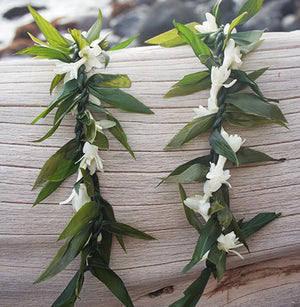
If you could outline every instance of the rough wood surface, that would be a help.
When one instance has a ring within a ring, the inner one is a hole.
[[[172,85],[186,74],[199,71],[203,69],[188,46],[170,49],[155,47],[132,48],[124,52],[111,52],[111,62],[106,72],[128,74],[134,84],[128,91],[152,108],[156,115],[131,114],[111,109],[123,125],[131,145],[136,154],[136,161],[115,141],[111,140],[111,151],[99,153],[104,160],[105,172],[99,175],[103,194],[113,205],[118,220],[143,230],[156,237],[157,241],[147,242],[126,238],[127,254],[114,242],[112,253],[112,266],[124,280],[137,307],[152,306],[165,306],[182,296],[183,289],[201,272],[201,263],[184,276],[179,273],[190,260],[198,235],[186,222],[180,202],[176,184],[169,183],[156,187],[160,179],[180,164],[208,152],[209,148],[207,135],[197,138],[177,150],[163,151],[164,146],[177,131],[193,118],[193,108],[200,104],[206,105],[208,90],[190,96],[168,99],[161,98]],[[288,121],[289,130],[275,125],[250,129],[225,127],[230,133],[237,132],[246,139],[245,145],[265,152],[277,158],[286,158],[285,163],[267,163],[231,168],[231,206],[237,217],[251,217],[260,212],[271,211],[282,212],[282,217],[249,238],[250,254],[241,248],[245,261],[231,255],[228,260],[228,274],[218,286],[214,280],[210,280],[205,296],[201,300],[201,306],[265,306],[267,301],[270,306],[298,306],[300,302],[299,288],[300,284],[300,228],[299,224],[300,208],[300,119],[300,86],[300,31],[288,33],[270,33],[265,35],[265,42],[245,59],[243,68],[248,71],[266,67],[271,68],[258,80],[264,95],[280,99],[280,106]],[[47,117],[36,125],[29,125],[30,121],[50,103],[49,87],[52,76],[53,63],[45,60],[17,59],[12,61],[0,62],[0,153],[1,157],[0,168],[0,306],[47,306],[51,304],[70,279],[77,265],[76,261],[55,278],[37,285],[31,284],[53,257],[59,245],[54,243],[57,237],[73,214],[71,205],[60,206],[56,204],[69,196],[74,178],[67,180],[60,189],[40,205],[30,208],[38,192],[31,192],[31,187],[44,161],[69,139],[73,137],[74,120],[71,115],[66,118],[61,126],[51,138],[41,143],[30,143],[49,129],[52,117]],[[121,305],[105,288],[91,276],[87,276],[78,306],[94,306],[115,307]],[[188,195],[199,193],[200,186],[196,184],[186,184]]]

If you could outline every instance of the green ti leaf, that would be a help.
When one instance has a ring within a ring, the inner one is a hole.
[[[189,224],[192,226],[201,234],[203,227],[202,223],[200,221],[197,216],[195,212],[184,204],[184,200],[188,197],[187,196],[183,187],[179,182],[178,186],[180,194],[180,196],[183,206],[186,218]]]
[[[251,30],[253,31],[249,31],[234,33],[231,34],[231,38],[234,39],[235,43],[237,46],[241,46],[253,44],[259,42],[259,41],[261,37],[264,32],[263,30]]]
[[[216,244],[211,247],[208,257],[208,261],[209,261],[215,265],[216,267],[215,278],[216,276],[217,281],[220,281],[223,277],[225,275],[226,267],[226,259],[227,255],[225,251],[221,250],[217,247],[217,244]]]
[[[170,307],[195,307],[197,303],[201,297],[204,291],[211,274],[211,269],[209,268],[205,268],[202,272],[200,276],[184,291],[184,297],[169,306]]]
[[[214,7],[213,8],[212,12],[215,17],[217,25],[219,26],[220,24],[220,20],[222,16],[222,14],[220,9],[220,5],[222,1],[223,0],[218,0]]]
[[[123,282],[118,275],[114,272],[107,266],[105,264],[95,260],[92,258],[90,259],[89,260],[89,269],[92,274],[100,281],[105,284],[105,285],[120,301],[127,307],[134,307],[127,290]]]
[[[41,58],[54,59],[67,63],[71,63],[72,59],[65,53],[60,50],[54,48],[43,46],[33,46],[28,48],[27,48],[16,53],[17,54],[23,54],[32,55],[36,57],[37,58]]]
[[[54,125],[53,126],[44,136],[39,139],[32,141],[33,142],[41,142],[48,138],[56,131],[60,124],[62,120],[62,119],[60,120]]]
[[[28,8],[34,19],[37,25],[45,37],[49,44],[53,46],[53,47],[63,51],[69,51],[70,47],[68,43],[64,37],[46,20],[30,6],[28,6]]]
[[[103,229],[108,232],[119,235],[124,235],[140,239],[147,240],[153,240],[155,239],[151,236],[132,227],[128,225],[121,223],[110,221],[104,221],[103,225]]]
[[[84,47],[89,46],[89,42],[84,38],[79,30],[73,29],[70,32],[70,33],[76,44],[79,50],[82,50]]]
[[[90,93],[102,101],[107,103],[115,107],[128,112],[148,114],[153,114],[153,112],[146,106],[130,94],[126,93],[121,90],[117,88],[103,88],[95,86],[90,86],[89,89]]]
[[[56,74],[51,83],[50,90],[50,94],[52,94],[52,93],[55,88],[61,81],[65,76],[67,74]]]
[[[94,184],[92,178],[90,174],[87,169],[81,168],[80,168],[82,175],[84,183],[86,187],[88,196],[92,198],[93,196],[94,198]]]
[[[131,82],[128,76],[129,75],[121,74],[108,74],[98,73],[100,74],[95,74],[90,77],[87,81],[88,86],[89,85],[96,86],[102,88],[130,88],[131,86]]]
[[[86,243],[91,233],[91,224],[89,224],[79,233],[74,237],[69,239],[64,243],[55,256],[43,273],[42,273],[34,283],[38,283],[46,280],[53,277],[67,267],[67,266],[79,253]]]
[[[196,56],[200,59],[201,54],[202,55],[206,55],[211,56],[211,53],[209,47],[203,42],[199,36],[198,36],[192,31],[187,27],[179,23],[174,22],[174,25],[178,31],[178,35],[187,43],[191,46]]]
[[[125,48],[133,42],[139,35],[137,35],[133,37],[128,39],[113,47],[108,50],[108,51],[112,51],[124,49]]]
[[[106,136],[102,133],[97,131],[96,136],[94,139],[94,140],[92,144],[99,147],[101,149],[109,149],[109,142]]]
[[[79,271],[78,270],[67,286],[61,294],[51,306],[52,307],[70,307],[74,305],[77,299],[82,287],[84,280],[84,274]]]
[[[88,123],[84,125],[84,132],[86,139],[89,143],[93,143],[95,139],[97,134],[96,123],[94,119],[90,119]]]
[[[258,0],[252,1],[254,0],[248,0],[241,8],[237,15],[239,15],[244,14],[242,13],[247,12],[247,14],[244,18],[240,23],[240,25],[244,24],[246,22],[257,13],[259,12],[262,6],[264,0]]]
[[[179,96],[183,96],[195,93],[196,92],[210,88],[211,84],[210,72],[206,71],[202,71],[204,72],[199,72],[187,75],[180,81],[173,85],[171,90],[166,94],[165,94],[164,98],[169,98]]]
[[[37,197],[33,205],[34,206],[36,205],[46,198],[51,194],[60,186],[63,181],[63,180],[61,181],[56,181],[54,182],[50,181],[46,181],[40,192]]]
[[[216,114],[211,114],[206,116],[200,117],[194,119],[178,132],[171,140],[165,148],[166,149],[171,149],[180,147],[180,146],[201,134],[201,133],[205,132],[210,129],[211,129],[215,121]]]
[[[202,230],[197,243],[195,249],[192,259],[188,265],[187,264],[181,273],[185,273],[198,263],[209,250],[213,244],[214,244],[221,233],[221,228],[219,224],[215,219],[216,218],[211,217],[206,224]]]
[[[98,19],[96,21],[89,30],[87,34],[87,39],[89,43],[90,43],[99,38],[102,27],[102,14],[100,8],[98,14]]]
[[[260,117],[271,123],[276,123],[286,127],[287,120],[285,118],[278,106],[267,102],[261,99],[260,97],[250,93],[239,93],[228,96],[225,100],[225,103],[232,105],[237,108],[243,113],[247,115],[251,115],[253,116]]]
[[[74,237],[79,233],[89,224],[95,220],[99,215],[99,207],[96,203],[92,201],[85,204],[77,211],[63,231],[60,235],[57,241],[65,239]]]
[[[225,157],[229,160],[233,162],[238,165],[238,161],[237,157],[235,153],[232,149],[231,147],[223,137],[220,132],[216,129],[215,129],[209,139],[209,142],[211,146],[216,153]]]
[[[45,182],[48,178],[54,174],[58,167],[65,158],[66,157],[68,157],[73,154],[76,150],[76,144],[75,139],[72,139],[72,140],[68,142],[53,155],[46,161],[41,170],[36,180],[32,189],[33,190],[38,187],[41,183]]]
[[[171,30],[154,37],[146,41],[145,43],[159,45],[163,47],[173,47],[182,45],[186,45],[186,41],[178,35],[178,32],[176,28]],[[195,25],[199,25],[199,23],[194,22],[184,25],[193,32],[196,33],[195,26]]]
[[[75,93],[75,94],[61,101],[59,107],[58,107],[54,117],[53,124],[54,125],[59,121],[57,120],[63,119],[65,115],[69,113],[78,103],[80,100],[80,96],[77,97],[77,93]]]
[[[273,158],[266,154],[262,152],[254,150],[249,148],[241,147],[237,153],[236,153],[238,160],[240,164],[253,163],[271,161],[284,161],[281,159],[277,159]]]
[[[242,225],[241,230],[245,238],[246,238],[253,234],[272,221],[277,218],[282,214],[277,214],[273,212],[271,213],[261,213],[257,215],[249,221]]]

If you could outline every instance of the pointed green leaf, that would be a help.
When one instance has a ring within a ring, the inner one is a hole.
[[[74,237],[75,236],[80,232],[90,223],[96,219],[99,215],[99,206],[93,201],[92,201],[85,204],[77,211],[63,231],[60,235],[57,241],[65,239]]]
[[[109,267],[105,266],[105,264],[97,262],[92,258],[92,259],[89,259],[89,269],[92,274],[100,281],[105,284],[108,289],[127,307],[134,307],[126,288],[123,282],[117,274],[112,271]]]
[[[253,31],[249,31],[234,33],[231,34],[231,38],[234,39],[236,45],[241,46],[247,45],[251,44],[256,43],[260,40],[261,37],[264,32],[264,30],[251,30]]]
[[[95,86],[103,88],[130,88],[131,86],[131,81],[128,76],[129,75],[123,74],[108,74],[98,73],[100,74],[95,74],[90,77],[87,81],[87,84],[95,85]]]
[[[226,45],[229,40],[230,39],[232,30],[239,24],[241,24],[243,20],[247,18],[248,12],[244,12],[240,14],[239,14],[231,23],[227,34],[225,40],[224,39],[223,49],[225,49]]]
[[[194,159],[183,164],[179,166],[173,171],[165,178],[164,177],[163,181],[169,181],[166,179],[169,179],[173,177],[178,177],[192,166],[196,164],[201,164],[201,165],[209,167],[210,158],[209,154],[208,156],[205,156]]]
[[[197,303],[201,297],[204,291],[211,274],[211,269],[209,268],[205,268],[201,273],[201,274],[184,292],[184,297],[169,306],[170,307],[195,307]]]
[[[48,138],[56,131],[60,124],[62,120],[62,119],[58,121],[44,136],[39,139],[32,141],[33,142],[41,142]]]
[[[58,107],[54,117],[53,124],[56,124],[58,120],[63,119],[66,114],[68,113],[76,106],[80,99],[78,98],[80,97],[76,97],[76,92],[75,94],[61,101],[59,107]]]
[[[180,196],[183,206],[186,218],[189,224],[192,226],[201,234],[203,227],[202,223],[200,221],[197,216],[195,212],[184,204],[184,200],[188,197],[187,196],[183,187],[181,184],[178,184],[180,195]]]
[[[84,132],[86,139],[89,143],[93,143],[95,139],[97,134],[96,123],[94,119],[90,119],[89,123],[85,125],[84,126]]]
[[[52,307],[69,307],[73,306],[77,298],[78,298],[77,294],[79,294],[83,284],[84,278],[82,273],[78,271],[71,280],[67,286],[61,294],[51,306]]]
[[[41,170],[36,180],[32,189],[32,190],[36,188],[39,185],[47,180],[47,178],[53,175],[60,164],[64,159],[65,157],[70,155],[74,153],[76,149],[76,144],[75,139],[72,139],[72,140],[68,142],[53,155],[46,161]]]
[[[179,23],[174,22],[174,25],[178,31],[178,35],[191,46],[195,54],[198,58],[202,55],[209,55],[210,57],[211,53],[209,47],[203,42],[199,36],[198,36],[192,31],[187,27]]]
[[[98,19],[96,21],[89,30],[87,34],[87,39],[90,43],[95,40],[99,38],[102,27],[102,14],[100,8],[98,14]]]
[[[44,118],[53,110],[58,103],[70,97],[76,93],[77,93],[79,89],[78,85],[77,80],[73,79],[65,83],[59,91],[56,96],[52,101],[48,107],[30,123],[32,124],[36,123],[39,119]]]
[[[227,255],[225,251],[221,250],[218,249],[217,244],[216,244],[211,247],[208,257],[208,260],[216,266],[216,277],[217,281],[220,281],[225,274],[226,268],[226,259]]]
[[[202,133],[212,128],[213,125],[216,117],[216,114],[211,114],[206,116],[200,117],[194,119],[178,132],[171,140],[165,148],[166,149],[171,149],[180,147],[180,146],[201,134]]]
[[[183,79],[172,86],[173,88],[166,94],[165,94],[164,98],[167,98],[179,96],[183,96],[195,93],[196,92],[210,88],[211,84],[210,72],[204,71],[202,72],[196,73],[188,75],[186,75]]]
[[[83,178],[84,184],[86,185],[88,196],[92,198],[93,196],[94,198],[94,184],[92,178],[90,174],[86,169],[82,168],[80,168]]]
[[[213,202],[212,202],[210,207],[208,211],[208,215],[213,215],[213,214],[218,212],[223,209],[224,209],[224,206],[217,200]]]
[[[90,89],[90,93],[95,96],[102,101],[107,103],[122,110],[124,110],[130,112],[148,114],[153,114],[153,112],[146,106],[141,102],[131,95],[117,88],[103,88],[95,86],[90,86],[89,89]]]
[[[240,22],[240,25],[244,24],[247,21],[253,16],[260,11],[261,8],[264,0],[258,0],[252,1],[254,0],[248,0],[242,7],[238,13],[239,16],[245,12],[247,12],[248,13],[246,17]]]
[[[209,142],[211,146],[216,153],[225,157],[229,160],[233,162],[238,165],[238,161],[235,153],[232,149],[231,147],[223,137],[220,132],[216,129],[215,129],[209,139]]]
[[[215,17],[217,25],[219,25],[220,24],[220,20],[222,16],[221,10],[220,9],[220,5],[222,1],[223,0],[218,0],[214,7],[213,8],[212,12]]]
[[[238,238],[239,238],[240,242],[242,242],[249,252],[249,250],[248,243],[247,245],[245,238],[246,240],[246,238],[241,230],[240,226],[239,226],[234,217],[233,215],[232,217],[232,221],[231,226],[232,226],[235,233]]]
[[[46,198],[51,194],[60,186],[63,181],[58,181],[54,182],[50,181],[46,181],[40,192],[37,197],[33,205],[34,206],[36,205]]]
[[[266,154],[262,152],[254,150],[249,148],[241,147],[239,151],[236,153],[238,160],[240,164],[253,163],[271,161],[282,161],[281,159],[277,159],[273,158]]]
[[[63,181],[64,180],[76,172],[77,172],[79,165],[78,161],[82,155],[82,153],[78,153],[78,152],[71,155],[73,156],[68,157],[61,161],[55,172],[51,176],[47,178],[48,181],[55,182]]]
[[[70,33],[76,44],[79,50],[81,50],[85,47],[89,45],[89,42],[82,36],[81,31],[74,29],[73,28],[70,32]]]
[[[272,221],[277,218],[281,215],[281,213],[277,214],[273,212],[271,213],[261,213],[257,215],[249,221],[244,224],[241,228],[241,230],[245,238],[246,238],[253,234]]]
[[[266,119],[284,126],[287,121],[278,106],[264,101],[259,97],[253,94],[249,93],[239,93],[228,96],[225,100],[225,104],[230,104],[241,110],[244,114],[251,115],[262,117]]]
[[[150,39],[145,42],[147,44],[155,44],[159,45],[163,47],[173,47],[182,45],[186,45],[186,41],[179,36],[178,33],[177,29],[173,29],[154,37]],[[191,23],[184,25],[192,31],[192,32],[196,33],[195,26],[195,25],[199,25],[199,23],[193,22]]]
[[[103,225],[103,229],[113,234],[124,235],[140,239],[147,240],[153,240],[155,239],[151,236],[128,225],[121,223],[109,221],[104,221]]]
[[[64,38],[53,26],[31,7],[29,5],[28,8],[34,19],[37,25],[49,43],[51,45],[54,47],[64,51],[69,50],[69,46],[70,47],[68,43]]]
[[[99,147],[101,149],[109,149],[109,142],[106,136],[102,133],[97,131],[96,136],[92,144]]]
[[[37,44],[38,45],[42,45],[48,47],[50,47],[50,45],[49,45],[45,42],[37,38],[30,33],[28,32],[27,34],[29,35],[33,42]]]
[[[113,47],[108,50],[108,51],[112,51],[124,49],[125,48],[133,42],[139,35],[137,35],[133,37],[128,39]]]
[[[32,55],[36,57],[37,58],[41,58],[54,59],[59,60],[66,63],[71,63],[72,59],[65,53],[57,49],[51,48],[52,47],[40,46],[33,46],[28,48],[27,48],[16,53],[17,54],[23,54]]]
[[[217,221],[212,217],[207,221],[207,222],[205,226],[202,230],[197,243],[195,249],[192,260],[191,261],[188,265],[186,265],[182,272],[184,273],[188,271],[189,270],[200,261],[205,254],[211,247],[214,244],[221,233],[221,228]]]
[[[67,267],[70,262],[77,256],[86,243],[91,233],[92,225],[87,225],[80,233],[71,239],[69,239],[64,243],[48,266],[47,267],[34,283],[38,283],[46,280],[51,278],[60,272]]]
[[[50,90],[50,94],[52,94],[52,93],[55,88],[65,76],[67,74],[56,74],[51,83]]]

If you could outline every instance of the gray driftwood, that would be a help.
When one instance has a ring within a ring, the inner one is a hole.
[[[129,141],[136,154],[136,161],[116,142],[112,139],[110,152],[99,152],[105,164],[105,173],[99,174],[102,193],[113,205],[118,220],[138,228],[154,236],[158,240],[149,242],[126,238],[127,254],[114,241],[111,266],[123,279],[137,307],[165,306],[181,297],[183,290],[200,274],[202,263],[185,275],[179,274],[191,257],[198,235],[186,222],[180,202],[176,184],[170,183],[156,187],[160,179],[180,164],[208,152],[208,134],[197,138],[177,150],[167,151],[162,150],[172,136],[194,117],[193,109],[200,103],[206,105],[208,90],[190,96],[168,99],[162,98],[172,85],[186,74],[199,71],[203,69],[188,46],[166,49],[155,46],[129,49],[121,52],[117,51],[111,53],[111,62],[106,72],[117,73],[127,73],[133,82],[132,88],[127,90],[154,110],[155,115],[130,114],[112,109],[128,134]],[[286,158],[285,163],[266,163],[231,169],[231,207],[238,219],[246,215],[249,219],[259,212],[273,211],[281,212],[282,216],[249,239],[250,254],[241,247],[245,260],[229,256],[227,276],[218,284],[211,279],[200,306],[267,306],[296,306],[300,305],[300,230],[299,226],[300,206],[300,115],[300,31],[288,33],[269,33],[264,36],[265,42],[245,59],[243,67],[247,72],[264,67],[270,68],[259,80],[260,87],[266,96],[279,98],[282,110],[288,120],[289,130],[273,125],[253,129],[225,128],[232,133],[238,133],[247,140],[245,145],[267,153],[277,158]],[[74,120],[71,115],[64,120],[62,125],[50,139],[41,143],[29,143],[44,134],[50,127],[52,115],[34,125],[28,123],[50,103],[49,87],[53,74],[53,63],[45,60],[22,59],[0,62],[0,151],[1,155],[0,170],[0,306],[49,306],[57,297],[70,279],[77,267],[77,260],[54,279],[35,285],[31,285],[55,254],[59,246],[56,239],[74,213],[70,205],[59,206],[58,202],[68,198],[75,178],[66,181],[60,189],[40,205],[31,208],[38,191],[31,192],[31,187],[45,160],[73,136]],[[115,307],[121,305],[95,278],[87,274],[85,283],[78,306],[94,306]],[[187,184],[186,188],[190,196],[201,192],[200,184]]]

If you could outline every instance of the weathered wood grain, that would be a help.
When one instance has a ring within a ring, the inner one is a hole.
[[[112,253],[112,266],[124,280],[137,307],[166,306],[182,296],[182,292],[201,271],[202,263],[185,275],[179,274],[190,259],[197,239],[197,233],[186,223],[180,203],[176,184],[169,183],[156,187],[160,178],[165,176],[178,165],[194,158],[208,153],[209,147],[206,134],[175,150],[163,151],[164,147],[175,133],[194,117],[193,110],[199,103],[206,105],[208,90],[188,96],[169,99],[162,98],[172,85],[186,74],[203,70],[188,46],[170,49],[155,47],[144,47],[112,52],[108,73],[127,73],[133,82],[132,87],[127,90],[154,110],[155,115],[130,114],[110,108],[123,125],[131,145],[136,154],[135,162],[117,141],[111,140],[111,151],[99,152],[104,161],[105,173],[99,174],[100,184],[103,194],[113,205],[118,220],[136,227],[156,237],[157,241],[147,242],[126,238],[127,254],[114,242]],[[277,158],[287,158],[283,163],[262,163],[235,168],[228,164],[232,174],[230,195],[232,209],[238,218],[251,217],[260,212],[271,211],[281,212],[283,216],[249,239],[250,255],[241,247],[245,260],[231,255],[228,260],[228,274],[218,286],[214,280],[210,280],[205,296],[201,300],[201,306],[264,306],[268,300],[270,306],[297,306],[300,302],[299,288],[300,280],[300,228],[299,224],[300,208],[300,119],[300,86],[300,31],[288,33],[265,33],[265,42],[244,60],[243,68],[248,72],[265,66],[270,68],[259,80],[260,87],[266,96],[281,99],[280,106],[289,122],[289,130],[275,125],[250,129],[243,129],[227,126],[226,130],[232,133],[238,133],[247,140],[245,145],[257,150],[263,151]],[[59,190],[35,208],[30,208],[38,192],[30,189],[44,161],[69,139],[73,137],[74,120],[71,115],[66,117],[61,126],[51,138],[41,143],[29,143],[50,129],[52,115],[31,126],[30,121],[50,103],[49,87],[52,77],[53,63],[45,60],[17,59],[9,62],[0,62],[0,175],[0,306],[49,306],[69,280],[76,269],[76,261],[55,278],[37,285],[31,284],[52,258],[60,244],[53,243],[73,214],[71,205],[59,206],[58,202],[68,198],[75,178],[69,178]],[[121,305],[105,288],[92,277],[87,276],[78,306],[94,306],[115,307]],[[200,192],[201,184],[185,184],[189,196]]]

